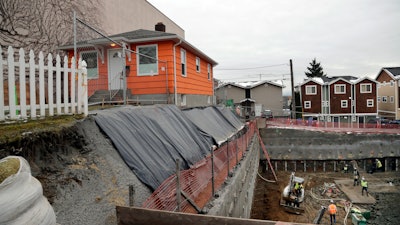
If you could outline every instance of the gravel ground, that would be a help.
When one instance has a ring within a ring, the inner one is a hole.
[[[117,224],[116,218],[115,205],[129,206],[129,185],[133,185],[135,190],[134,201],[134,206],[141,206],[144,201],[151,193],[149,189],[141,183],[131,170],[126,165],[113,146],[109,139],[106,138],[95,123],[94,118],[88,118],[78,124],[76,127],[86,142],[85,151],[73,148],[63,152],[57,152],[58,162],[64,164],[61,169],[56,170],[56,173],[48,173],[48,176],[40,175],[45,187],[45,194],[54,195],[52,205],[56,213],[57,219],[57,223],[64,225],[71,224],[107,224]],[[52,170],[53,165],[49,165],[49,170]]]

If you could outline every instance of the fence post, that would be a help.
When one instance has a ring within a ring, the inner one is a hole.
[[[26,68],[25,59],[25,53],[23,49],[24,48],[20,48],[19,53],[19,61],[20,71],[19,69],[20,75],[20,102],[20,114],[22,119],[26,119],[27,115],[26,102],[26,83],[25,66]]]
[[[36,119],[36,84],[35,79],[36,81],[35,68],[35,58],[33,50],[30,50],[29,57],[29,72],[30,98],[30,107],[31,119]]]
[[[0,121],[1,121],[5,120],[4,99],[4,92],[2,91],[0,91]],[[4,91],[3,72],[3,54],[1,46],[0,48],[0,86]]]
[[[88,114],[88,88],[87,71],[87,64],[84,60],[82,63],[82,71],[83,69],[82,76],[82,83],[81,87],[83,92],[82,94],[83,98],[82,100],[83,106],[83,112],[86,117]]]
[[[135,191],[133,185],[129,185],[129,206],[132,207],[134,206],[134,197]]]
[[[63,87],[64,93],[64,112],[66,115],[69,111],[68,101],[69,93],[68,87],[69,87],[68,65],[68,59],[66,55],[64,58],[64,62],[63,66],[64,70],[64,82],[64,89]],[[74,79],[75,67],[75,60],[76,59],[72,58],[71,63],[72,67],[71,78],[71,83],[73,83],[75,78]],[[71,108],[73,107],[71,104]]]
[[[227,156],[227,165],[228,163],[227,168],[227,179],[229,176],[230,166],[229,151],[229,147],[230,139],[228,139],[227,144],[227,149],[226,147],[227,151],[227,154],[226,152]]]
[[[15,74],[14,55],[14,51],[12,47],[10,46],[9,45],[8,52],[8,81],[9,101],[9,109],[10,119],[16,119],[16,100],[15,95],[16,97],[15,88]]]
[[[48,71],[47,69],[48,75],[48,104],[49,116],[54,116],[54,108],[53,89],[53,58],[50,52],[48,55],[48,61],[47,65]]]
[[[60,63],[61,59],[59,55],[57,55],[56,58],[56,101],[57,115],[61,115],[61,65]]]
[[[215,195],[215,178],[214,163],[214,151],[216,148],[216,146],[214,145],[212,146],[211,147],[211,166],[212,182],[212,197],[216,196]]]
[[[180,178],[180,164],[179,159],[176,159],[176,186],[177,184],[176,191],[177,207],[177,211],[180,212],[181,210],[180,204],[181,202],[181,195]]]

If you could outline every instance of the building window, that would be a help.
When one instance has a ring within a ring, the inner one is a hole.
[[[86,52],[82,52],[81,51],[80,56],[83,61],[84,59],[87,64],[87,78],[89,79],[98,78],[98,61],[97,52],[95,51],[84,51]]]
[[[334,93],[337,94],[344,94],[346,93],[345,84],[336,84],[334,87]]]
[[[311,101],[304,101],[304,108],[306,109],[310,109],[311,107]]]
[[[199,72],[200,72],[200,58],[198,57],[196,57],[196,71]]]
[[[325,107],[329,107],[329,101],[322,101],[322,106]]]
[[[382,84],[382,86],[386,86],[386,81],[383,81]]]
[[[207,72],[208,80],[212,79],[211,78],[211,65],[209,64],[207,64]]]
[[[385,103],[387,102],[387,96],[382,96],[382,102]]]
[[[367,107],[374,107],[374,100],[372,99],[367,99]]]
[[[379,95],[377,98],[377,102],[380,102],[381,101],[381,97]]]
[[[158,59],[157,61],[158,56],[157,51],[158,53],[157,46],[158,45],[148,45],[144,46],[139,46],[137,47],[138,57],[138,75],[154,75],[158,74]]]
[[[306,88],[306,95],[314,95],[318,92],[316,91],[317,89],[316,85],[307,85]]]
[[[392,80],[390,80],[390,86],[393,87],[394,85],[394,81]]]
[[[360,93],[371,93],[372,91],[372,84],[361,84],[360,87]]]
[[[183,49],[181,49],[181,66],[182,76],[186,76],[185,77],[187,76],[186,65],[186,51]]]
[[[390,103],[394,103],[394,96],[390,96]]]
[[[346,100],[341,100],[341,108],[347,108],[348,106],[348,101]]]

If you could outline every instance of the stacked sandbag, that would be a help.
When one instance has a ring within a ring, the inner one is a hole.
[[[9,156],[0,160],[0,224],[18,225],[22,224],[39,225],[52,225],[56,224],[56,217],[53,208],[43,195],[43,190],[40,182],[31,175],[30,167],[28,163],[24,158],[16,156]]]

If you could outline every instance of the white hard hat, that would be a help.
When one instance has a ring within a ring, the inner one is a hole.
[[[362,181],[363,180],[366,178],[362,177]]]
[[[335,202],[331,199],[330,202],[333,203]]]
[[[354,166],[354,170],[357,170],[356,166],[355,168]]]

